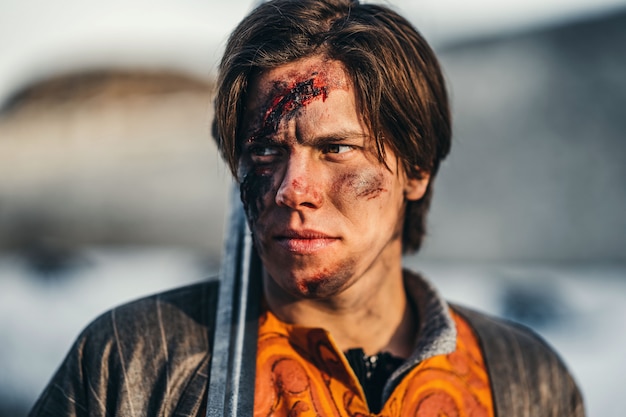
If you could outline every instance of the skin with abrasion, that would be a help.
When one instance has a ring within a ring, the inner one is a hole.
[[[283,81],[276,81],[271,92],[267,97],[269,102],[265,104],[265,112],[257,130],[251,134],[246,143],[251,144],[260,142],[278,132],[281,122],[289,120],[295,116],[300,109],[316,98],[321,98],[324,102],[327,96],[328,84],[324,73],[312,72],[309,79],[293,81],[289,86]],[[257,217],[262,201],[261,196],[268,192],[269,182],[266,175],[258,175],[253,172],[246,174],[242,182],[241,191],[241,198],[248,217],[253,222]]]
[[[401,234],[406,200],[422,198],[428,179],[408,179],[398,164],[395,155],[387,149],[385,165],[378,160],[374,142],[358,112],[352,83],[340,62],[314,56],[262,72],[252,81],[243,124],[242,155],[239,165],[242,198],[256,247],[265,268],[264,291],[269,306],[282,320],[306,325],[309,316],[318,326],[325,320],[315,317],[318,313],[336,317],[327,329],[338,323],[337,314],[345,318],[369,320],[368,325],[376,327],[376,320],[388,328],[375,348],[385,348],[407,315],[401,267]],[[350,332],[343,331],[342,336],[350,337]]]

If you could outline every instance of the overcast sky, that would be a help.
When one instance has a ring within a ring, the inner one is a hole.
[[[252,0],[108,0],[104,1],[82,0],[0,0],[0,102],[18,86],[29,80],[60,71],[104,64],[173,66],[205,74],[210,73],[214,68],[226,35],[250,8]],[[411,19],[431,42],[435,45],[461,38],[521,29],[592,13],[600,13],[619,7],[626,7],[626,0],[513,0],[506,2],[494,0],[390,0],[391,4]]]

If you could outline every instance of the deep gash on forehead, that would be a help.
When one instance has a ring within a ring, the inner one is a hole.
[[[325,77],[317,72],[313,72],[308,80],[296,80],[290,85],[283,81],[275,81],[267,103],[261,107],[266,109],[261,121],[260,126],[252,135],[249,140],[252,141],[274,133],[278,130],[280,123],[284,120],[288,120],[294,117],[298,111],[316,98],[320,98],[325,101],[328,94],[328,86]]]

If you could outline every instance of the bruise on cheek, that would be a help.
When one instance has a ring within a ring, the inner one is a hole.
[[[335,185],[335,191],[342,191],[348,193],[356,198],[371,200],[377,198],[383,193],[388,191],[385,187],[384,173],[380,172],[369,172],[367,171],[362,173],[351,173],[343,174],[337,181]]]
[[[357,191],[356,198],[364,198],[367,200],[378,198],[383,192],[387,192],[387,189],[383,187],[384,183],[383,173],[376,173],[365,180],[362,188]]]
[[[278,81],[274,82],[274,92],[269,94],[269,100],[262,108],[266,109],[260,123],[260,127],[253,133],[249,141],[253,141],[259,138],[267,136],[277,132],[280,124],[284,119],[288,120],[294,117],[300,109],[304,107],[314,100],[320,97],[324,102],[328,95],[328,84],[324,75],[314,71],[311,78],[296,80],[290,85],[286,86],[284,82]]]

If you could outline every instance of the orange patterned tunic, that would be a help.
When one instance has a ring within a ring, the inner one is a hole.
[[[405,374],[386,400],[379,414],[370,413],[365,396],[357,378],[343,354],[338,350],[330,335],[322,329],[308,328],[286,324],[280,321],[267,309],[260,318],[258,342],[254,413],[255,417],[335,416],[348,417],[380,416],[459,417],[490,417],[494,416],[490,385],[479,344],[469,325],[458,315],[451,313],[457,332],[457,346],[455,352],[433,356],[422,361]]]

